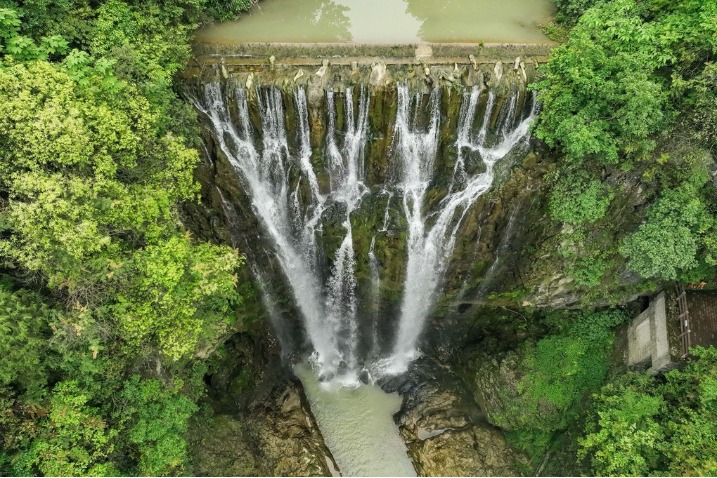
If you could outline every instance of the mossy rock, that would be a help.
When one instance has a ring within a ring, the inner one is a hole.
[[[191,429],[189,445],[192,462],[192,468],[189,475],[202,476],[261,476],[244,427],[238,419],[227,415],[219,415],[211,418],[198,418],[196,426]]]
[[[562,411],[545,400],[535,400],[524,393],[520,382],[527,371],[523,351],[510,351],[503,354],[490,356],[481,352],[468,359],[465,375],[473,391],[474,397],[490,423],[507,431],[529,428],[550,431],[555,430],[562,420]]]

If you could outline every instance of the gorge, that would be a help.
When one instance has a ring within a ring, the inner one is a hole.
[[[503,177],[530,152],[530,125],[538,110],[535,94],[526,88],[533,67],[516,58],[513,65],[479,63],[465,55],[461,64],[393,65],[377,62],[359,65],[348,60],[325,62],[313,73],[277,65],[227,74],[222,63],[200,75],[187,92],[202,118],[209,176],[201,181],[211,201],[206,207],[221,214],[212,226],[216,235],[245,251],[287,362],[307,359],[326,390],[380,383],[405,373],[412,361],[421,356],[421,337],[446,284],[446,276],[455,273],[454,252],[458,244],[461,255],[476,254],[482,236],[476,219],[475,203],[492,187],[499,171]],[[496,271],[497,261],[474,276],[485,295],[489,284],[482,280]],[[358,469],[347,469],[336,454],[341,473],[356,474]],[[322,427],[322,411],[315,411]]]
[[[517,476],[717,476],[717,357],[714,306],[717,264],[717,0],[154,0],[0,0],[0,355],[0,476]]]

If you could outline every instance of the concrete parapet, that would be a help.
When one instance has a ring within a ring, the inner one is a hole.
[[[325,60],[329,60],[333,66],[344,66],[353,65],[364,66],[381,62],[387,65],[441,65],[494,64],[499,61],[512,64],[518,56],[524,64],[546,63],[554,44],[505,44],[491,43],[468,44],[458,43],[436,44],[394,45],[338,43],[254,43],[236,44],[196,43],[193,47],[193,56],[185,75],[194,76],[200,70],[212,65],[221,65],[230,72],[249,69],[274,68],[291,68],[321,66]]]

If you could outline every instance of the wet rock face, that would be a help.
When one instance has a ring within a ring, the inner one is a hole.
[[[198,417],[189,433],[193,468],[190,473],[199,476],[322,476],[331,475],[336,466],[312,414],[300,383],[280,358],[279,344],[273,338],[267,322],[262,329],[251,333],[238,333],[222,345],[221,349],[210,362],[209,373],[204,377],[208,387],[206,407],[209,411]]]
[[[509,410],[514,410],[520,401],[520,392],[518,387],[521,377],[517,369],[520,359],[515,352],[509,352],[503,356],[495,357],[482,357],[469,363],[475,367],[467,367],[470,371],[469,384],[472,381],[474,397],[486,415],[487,419],[493,424],[507,430],[519,428],[521,424],[520,413],[512,414],[505,412]],[[486,362],[481,362],[482,358]]]
[[[324,443],[323,438],[313,417],[300,385],[296,379],[287,379],[271,387],[263,394],[257,397],[250,407],[250,426],[252,442],[260,451],[261,460],[260,469],[264,476],[331,476],[333,471],[338,469]]]
[[[194,467],[193,473],[199,476],[330,476],[336,473],[337,468],[311,413],[298,380],[286,374],[265,379],[265,384],[254,396],[247,409],[233,415],[219,415],[205,419],[191,434],[193,438],[191,444]]]
[[[430,439],[415,444],[410,451],[419,474],[423,476],[515,476],[517,473],[513,465],[507,457],[513,453],[500,432],[490,427],[474,425],[468,429],[456,431],[450,430]]]
[[[499,430],[487,423],[471,392],[457,375],[446,366],[427,356],[414,362],[403,376],[384,381],[381,386],[388,392],[398,391],[404,398],[402,407],[395,419],[408,448],[409,455],[419,476],[509,476],[518,474],[517,464],[524,458],[510,447]]]
[[[192,461],[192,474],[196,476],[260,476],[258,464],[248,438],[245,426],[235,417],[227,415],[219,415],[213,417],[200,419],[203,423],[193,430],[190,436],[190,442]]]

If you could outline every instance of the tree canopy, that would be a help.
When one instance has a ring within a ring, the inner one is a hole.
[[[35,475],[162,475],[186,472],[187,456],[185,435],[203,386],[195,366],[235,325],[241,300],[235,271],[243,261],[238,251],[194,239],[180,222],[177,207],[183,201],[196,201],[199,189],[192,176],[197,163],[197,123],[192,109],[174,91],[173,77],[188,61],[190,34],[202,20],[235,15],[249,7],[249,1],[136,2],[113,0],[97,2],[74,0],[21,2],[0,0],[0,349],[4,357],[0,369],[0,474]]]

